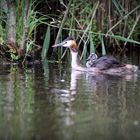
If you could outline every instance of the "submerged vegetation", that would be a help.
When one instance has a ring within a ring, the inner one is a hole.
[[[140,45],[140,28],[139,24],[140,20],[140,1],[138,0],[130,1],[132,0],[92,0],[94,1],[86,0],[53,0],[48,1],[42,0],[38,1],[26,0],[4,0],[0,2],[0,55],[5,58],[9,61],[17,61],[21,60],[22,64],[26,59],[28,57],[32,57],[41,56],[44,59],[48,53],[48,57],[52,57],[54,52],[57,52],[57,50],[53,50],[49,46],[62,40],[68,36],[73,36],[79,42],[78,45],[81,51],[81,59],[86,57],[87,54],[96,51],[100,49],[104,55],[108,49],[123,51],[128,43],[135,45]],[[65,57],[66,51],[58,50],[58,59]],[[40,50],[42,50],[41,55],[40,54]]]

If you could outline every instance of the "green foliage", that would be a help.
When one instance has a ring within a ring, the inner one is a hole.
[[[45,1],[41,0],[41,1],[34,0],[36,1],[30,1],[30,5],[28,17],[28,35],[26,47],[26,53],[30,52],[31,50],[35,48],[37,28],[41,24],[49,25],[45,37],[42,50],[41,57],[44,59],[48,50],[50,39],[50,27],[54,29],[58,28],[58,33],[56,39],[54,43],[56,43],[67,35],[73,35],[76,39],[80,39],[80,43],[77,45],[79,46],[86,43],[87,48],[84,44],[82,50],[82,57],[86,56],[88,46],[90,51],[91,52],[95,52],[97,47],[101,45],[102,47],[102,52],[104,55],[106,50],[105,46],[107,46],[106,41],[104,38],[107,37],[111,40],[109,45],[111,46],[112,41],[116,45],[123,41],[125,45],[126,41],[127,42],[139,44],[139,42],[134,40],[136,39],[134,33],[139,35],[139,23],[135,21],[137,20],[139,15],[138,14],[140,8],[139,1],[137,0],[132,1],[128,0],[121,1],[119,0],[111,0],[106,2],[93,0],[94,1],[84,0],[79,0],[73,1],[75,0],[65,1],[59,1],[59,7],[57,7],[58,10],[53,13],[53,6],[47,9],[48,7],[42,5]],[[18,46],[19,46],[23,35],[24,19],[25,1],[21,0],[16,0],[16,38]],[[6,29],[5,31],[6,21],[6,16],[7,10],[6,6],[1,6],[6,0],[0,1],[0,44],[3,43],[6,35]],[[46,15],[36,11],[36,8],[41,2],[42,7],[39,6],[38,11],[41,11],[41,9],[46,8],[47,13]],[[60,59],[64,54],[62,49],[58,53]],[[48,14],[49,9],[51,14]]]
[[[112,0],[112,2],[116,8],[117,11],[115,12],[118,12],[121,16],[125,15],[123,14],[125,10],[124,9],[121,4],[120,4],[118,0]]]
[[[99,37],[101,41],[102,51],[102,55],[106,55],[106,51],[104,42],[103,37],[102,35],[99,35]]]
[[[44,22],[44,24],[47,20],[47,17],[41,14],[35,10],[36,6],[42,1],[38,1],[37,0],[33,1],[30,1],[27,20],[28,20],[28,26],[26,28],[28,29],[27,38],[25,38],[26,42],[25,40],[26,44],[25,45],[26,55],[32,51],[32,50],[36,48],[36,30],[38,26]],[[25,29],[24,28],[25,9],[25,4],[28,4],[25,1],[17,0],[15,1],[16,3],[16,42],[17,46],[20,46],[21,42],[23,39],[23,34]],[[5,0],[3,1],[4,2],[0,1],[0,44],[3,44],[5,42],[6,38],[6,29],[7,7],[6,2]],[[18,56],[12,53],[10,53],[12,60],[16,60],[19,58],[17,58]],[[6,6],[1,6],[4,5]]]
[[[90,53],[95,53],[95,45],[94,44],[92,35],[90,33]]]
[[[0,44],[3,44],[4,42],[5,36],[6,36],[5,32],[5,28],[2,27],[2,25],[0,25]]]
[[[26,53],[31,52],[33,47],[35,46],[34,41],[35,40],[29,40],[31,41],[27,41],[26,46]]]
[[[47,52],[49,47],[50,41],[50,26],[48,26],[45,37],[42,50],[41,55],[42,59],[45,59],[46,57]]]
[[[125,42],[135,43],[140,45],[140,42],[130,39],[120,36],[116,35],[112,35],[111,37]]]
[[[19,59],[17,55],[18,54],[12,53],[10,53],[11,59],[13,61],[15,61]]]
[[[3,0],[4,1],[0,1],[0,44],[3,44],[6,36],[6,29],[5,31],[6,25],[6,18],[7,8],[5,4],[6,2]]]
[[[2,25],[1,23],[0,26],[0,39],[1,37],[0,41],[1,39],[0,44],[1,42],[1,41],[5,39],[6,35],[5,29]]]
[[[25,4],[23,0],[22,1],[18,0],[17,0],[16,4],[17,2],[16,13],[16,40],[18,45],[20,45],[21,40],[23,33],[23,29],[24,23],[23,22],[24,12],[24,8]]]
[[[80,60],[81,59],[86,60],[87,47],[87,41],[85,37],[83,40],[84,43],[82,52]]]
[[[34,7],[35,9],[34,3],[30,3],[30,7],[28,17],[28,36],[27,40],[32,42],[33,41],[35,42],[36,37],[35,39],[36,30],[37,26],[41,24],[43,21],[47,19],[47,18],[43,16],[39,16],[38,18],[38,14],[40,14],[36,11],[35,11]],[[17,12],[17,26],[16,31],[17,43],[20,44],[23,33],[23,25],[24,23],[23,24],[24,20],[23,22],[24,18],[23,20],[24,10],[24,3],[25,5],[24,1],[18,1]]]
[[[106,50],[108,49],[104,46],[111,46],[112,44],[106,44],[106,42],[105,38],[107,37],[109,41],[115,45],[120,45],[118,44],[124,42],[124,44],[127,42],[132,43],[139,44],[139,42],[134,40],[132,35],[136,29],[134,29],[139,27],[135,26],[138,24],[135,17],[139,17],[134,13],[137,13],[140,6],[139,6],[134,2],[127,1],[124,0],[124,2],[117,0],[108,1],[104,4],[101,0],[98,6],[98,1],[79,0],[77,1],[73,1],[71,5],[67,4],[61,3],[66,9],[61,13],[60,14],[61,19],[59,18],[60,25],[56,24],[55,23],[58,23],[58,18],[54,18],[55,22],[53,25],[51,25],[59,28],[61,26],[61,33],[62,35],[64,31],[68,33],[73,34],[75,38],[80,38],[80,43],[77,45],[80,46],[82,41],[83,43],[81,44],[85,44],[85,39],[87,43],[88,42],[89,42],[90,52],[95,52],[95,49],[99,46],[103,47],[102,48],[102,54],[106,54]],[[85,45],[83,45],[83,51],[81,57],[83,58],[87,52],[87,47],[85,50]],[[65,16],[65,20],[62,27],[62,23],[61,20],[64,15]],[[127,8],[123,6],[126,1],[127,5],[128,6],[132,7],[131,8],[127,7]],[[65,15],[68,8],[69,8],[69,12],[66,17]],[[133,8],[131,5],[133,2]]]

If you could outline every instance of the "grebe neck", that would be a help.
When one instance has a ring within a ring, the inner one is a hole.
[[[71,49],[71,58],[72,56],[71,65],[72,68],[76,68],[80,66],[80,61],[78,57],[78,52],[73,52]]]

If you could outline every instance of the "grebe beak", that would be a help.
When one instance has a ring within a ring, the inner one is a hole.
[[[64,43],[62,42],[63,43],[56,44],[51,47],[63,47]]]
[[[62,42],[54,45],[51,47],[64,47],[69,48],[70,46],[70,45],[69,41],[64,41]]]
[[[71,48],[72,45],[73,47],[73,43],[75,46],[75,41],[74,40],[70,40],[66,39],[60,43],[54,45],[51,47],[62,47]]]

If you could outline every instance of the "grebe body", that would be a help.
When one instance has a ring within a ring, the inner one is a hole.
[[[72,69],[79,70],[77,71],[82,71],[96,73],[100,73],[114,75],[123,75],[136,73],[138,71],[138,67],[134,65],[127,64],[123,64],[123,66],[118,60],[111,56],[104,56],[98,59],[96,54],[92,55],[90,55],[87,61],[90,63],[85,65],[88,67],[84,67],[80,65],[80,63],[78,55],[78,48],[76,42],[73,38],[69,37],[62,42],[58,44],[53,45],[52,47],[65,47],[70,49],[71,54],[72,58],[71,65]]]

